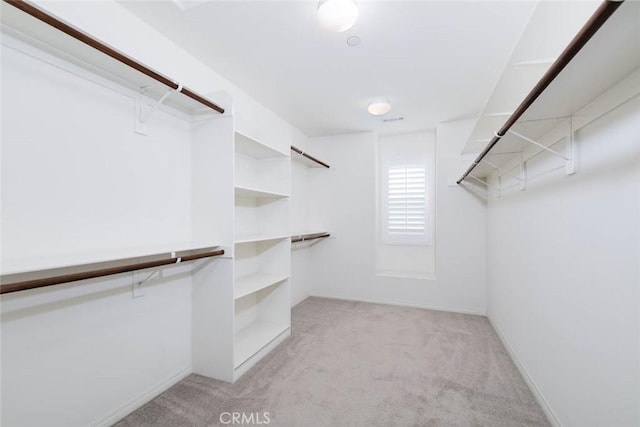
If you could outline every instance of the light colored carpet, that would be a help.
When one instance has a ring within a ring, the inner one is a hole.
[[[246,420],[267,425],[266,411],[270,426],[492,426],[549,426],[548,421],[485,317],[409,308],[311,297],[297,305],[292,311],[292,335],[233,385],[196,375],[191,375],[120,422],[116,426],[198,426],[231,425],[231,415],[222,413],[245,412]]]

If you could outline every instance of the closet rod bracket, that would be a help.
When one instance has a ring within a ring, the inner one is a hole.
[[[522,191],[526,190],[527,180],[526,162],[524,161],[524,157],[523,153],[520,153],[519,171],[519,175],[520,175],[517,179],[519,180],[520,184],[520,191]]]
[[[141,279],[140,280],[141,275],[146,273],[143,271],[134,271],[133,273],[132,294],[132,298],[136,299],[144,296],[145,294],[143,286],[146,282],[152,279],[156,275],[160,278],[160,270],[156,269],[151,272]]]
[[[466,181],[461,182],[460,186],[461,185],[466,188],[473,193],[484,199],[484,200],[488,200],[490,197],[489,193],[489,189],[488,187],[486,192],[480,190],[480,187],[472,183],[471,180],[464,180]],[[468,174],[468,178],[471,178],[475,180],[475,178]],[[480,181],[483,183],[484,185],[484,181]]]
[[[573,141],[573,128],[571,119],[567,120],[568,126],[568,130],[566,138],[566,142],[565,155],[517,132],[510,130],[508,132],[515,136],[552,154],[565,160],[566,164],[565,170],[567,175],[574,174],[575,172],[575,147]]]
[[[156,276],[161,279],[161,269],[155,269],[149,274],[140,280],[139,278],[141,274],[144,274],[144,271],[134,271],[133,276],[133,282],[132,286],[133,298],[139,298],[144,296],[144,290],[142,286],[147,282]],[[172,251],[170,255],[171,259],[175,261],[175,264],[178,264],[182,262],[182,257],[178,257],[175,251]]]
[[[499,179],[506,175],[508,171],[503,170],[503,169],[489,161],[484,158],[480,160],[488,165],[498,172]],[[511,177],[521,182],[523,182],[524,178],[523,179],[522,174],[521,172],[519,176],[512,175]],[[522,160],[520,170],[522,171]]]
[[[576,149],[574,139],[574,131],[573,127],[572,118],[567,121],[568,129],[566,138],[566,155],[568,159],[566,163],[566,174],[571,175],[576,173]]]
[[[494,169],[499,173],[502,174],[503,170],[501,168],[489,161],[485,158],[481,159],[481,161],[488,165]]]
[[[497,196],[500,197],[501,193],[501,189],[500,186],[497,187],[490,184],[486,181],[479,178],[469,173],[469,177],[482,184],[487,187],[488,190],[492,190],[495,191]]]
[[[512,130],[509,130],[508,132],[521,139],[542,149],[543,150],[548,152],[554,155],[562,158],[567,161],[570,161],[571,159],[563,154],[552,149],[538,142],[519,133]]]
[[[145,99],[145,93],[149,86],[144,86],[140,88],[138,96],[136,98],[136,113],[135,132],[143,135],[147,135],[146,124],[150,118],[166,100],[172,93],[180,93],[183,87],[181,83],[176,83],[177,87],[176,89],[171,89],[167,91],[158,99],[146,114],[144,110]]]

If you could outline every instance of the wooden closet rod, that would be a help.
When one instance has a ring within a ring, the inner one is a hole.
[[[330,233],[317,233],[315,234],[311,234],[295,236],[292,237],[291,242],[294,243],[313,240],[317,239],[330,237]]]
[[[290,146],[291,150],[318,164],[326,168],[330,168],[331,167],[327,164],[306,153],[298,148],[294,146]]]
[[[136,70],[161,83],[175,90],[179,88],[179,84],[140,63],[128,56],[95,39],[89,35],[65,23],[53,16],[45,12],[24,0],[3,0],[7,3],[43,22],[63,32],[81,42]],[[182,87],[180,92],[195,101],[222,114],[226,110],[200,95],[185,87]]]
[[[524,113],[576,55],[624,1],[624,0],[617,1],[605,0],[598,8],[589,20],[582,28],[526,97],[517,108],[498,132],[494,136],[489,143],[468,168],[457,182],[457,184],[461,184],[465,179]],[[615,45],[610,47],[615,50]]]
[[[138,270],[185,262],[210,257],[224,255],[224,250],[212,247],[191,250],[142,256],[95,263],[78,265],[6,275],[0,276],[0,294],[3,294],[50,286],[70,282],[100,277]]]

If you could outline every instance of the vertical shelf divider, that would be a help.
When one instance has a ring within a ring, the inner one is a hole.
[[[290,254],[289,221],[291,176],[289,154],[281,152],[264,143],[236,131],[234,138],[234,226],[233,343],[233,380],[237,379],[290,334]]]

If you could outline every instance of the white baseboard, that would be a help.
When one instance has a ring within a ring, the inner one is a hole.
[[[191,366],[173,375],[146,392],[143,393],[116,410],[90,425],[100,427],[106,427],[111,426],[165,391],[189,375],[192,371]]]
[[[515,365],[547,417],[550,423],[555,427],[562,427],[562,424],[555,414],[548,402],[525,367],[520,360],[516,352],[509,341],[495,321],[488,316],[487,317],[510,356]]]
[[[255,365],[265,356],[269,353],[283,341],[290,336],[291,332],[291,328],[289,327],[284,331],[282,332],[259,350],[253,355],[234,370],[233,377],[233,382],[237,381],[240,377]]]
[[[485,311],[470,308],[460,307],[452,307],[418,304],[403,301],[383,300],[338,297],[331,295],[324,295],[315,293],[309,296],[315,297],[341,300],[348,301],[353,301],[370,303],[415,308],[439,311],[476,315],[487,316]]]
[[[292,298],[292,302],[291,306],[292,308],[294,307],[303,301],[307,299],[310,295],[306,294],[304,296],[297,299],[298,300],[293,300]]]

